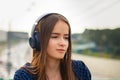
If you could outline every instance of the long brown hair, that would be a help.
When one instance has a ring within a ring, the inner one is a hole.
[[[66,53],[63,59],[61,59],[60,64],[60,71],[62,79],[63,80],[74,80],[75,78],[74,79],[74,74],[72,70],[71,52],[71,30],[70,25],[68,21],[63,15],[56,13],[52,13],[52,14],[42,19],[38,22],[36,30],[38,30],[40,34],[40,45],[41,49],[40,50],[42,51],[37,51],[33,49],[33,58],[31,63],[31,67],[34,69],[29,69],[29,70],[32,74],[36,74],[38,76],[37,80],[47,80],[47,77],[45,69],[46,63],[46,58],[47,58],[46,56],[48,43],[52,32],[56,23],[60,20],[64,21],[69,27],[69,37],[68,42],[69,40],[69,45]]]

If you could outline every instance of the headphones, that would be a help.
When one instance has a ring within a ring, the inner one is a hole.
[[[29,39],[29,43],[31,48],[35,49],[36,51],[40,51],[41,50],[40,37],[40,32],[37,31],[36,28],[39,22],[43,19],[55,13],[48,13],[46,14],[45,14],[39,17],[35,22],[32,29],[31,36]]]

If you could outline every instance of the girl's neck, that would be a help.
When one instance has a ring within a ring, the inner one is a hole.
[[[47,75],[49,79],[49,80],[53,79],[51,80],[61,80],[60,69],[60,60],[50,59],[47,58],[46,72]]]
[[[60,69],[60,60],[53,59],[47,58],[46,71],[59,71]]]

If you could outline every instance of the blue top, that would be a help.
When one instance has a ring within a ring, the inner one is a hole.
[[[72,68],[74,72],[74,73],[79,80],[82,80],[80,79],[85,80],[91,80],[91,74],[88,68],[84,63],[85,62],[78,60],[80,61],[76,60],[73,60],[72,63]],[[30,73],[26,70],[23,68],[18,69],[15,73],[14,78],[14,80],[36,80],[37,78],[37,76]],[[30,66],[30,63],[27,63],[24,65],[29,66]]]

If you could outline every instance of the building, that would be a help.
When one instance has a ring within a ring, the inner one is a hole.
[[[23,40],[27,40],[28,38],[28,33],[26,32],[19,32],[7,31],[9,32],[4,31],[0,31],[0,42],[6,42],[10,40],[11,41],[13,41],[18,40],[16,41]]]
[[[24,32],[10,32],[12,31],[8,32],[8,41],[10,41],[14,42],[15,41],[28,40],[28,33]]]

